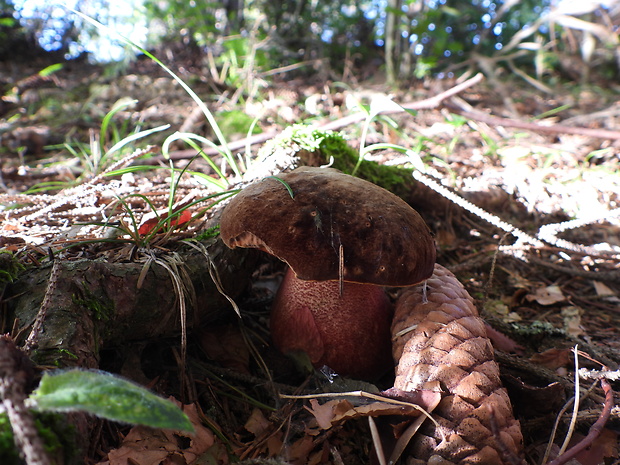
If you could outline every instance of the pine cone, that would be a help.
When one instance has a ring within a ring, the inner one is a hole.
[[[472,298],[453,274],[441,266],[436,264],[433,276],[424,284],[404,289],[398,298],[392,328],[394,357],[398,362],[394,388],[405,391],[429,388],[439,381],[443,397],[439,405],[432,413],[440,427],[427,420],[411,442],[407,464],[468,464],[501,465],[518,461],[522,445],[522,437],[519,422],[514,419],[509,398],[499,379],[499,368],[493,357],[493,349],[487,336],[484,324],[478,314]]]

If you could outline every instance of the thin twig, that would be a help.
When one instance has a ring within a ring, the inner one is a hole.
[[[515,236],[521,241],[539,248],[545,245],[542,241],[530,235],[482,209],[465,199],[454,193],[434,180],[418,171],[414,171],[413,176],[416,180],[426,185],[447,199],[500,229]]]
[[[563,454],[547,464],[548,465],[562,465],[568,462],[583,450],[591,445],[595,439],[599,437],[609,418],[614,404],[614,398],[613,391],[608,381],[601,378],[600,383],[605,394],[605,398],[602,411],[598,419],[590,428],[587,436],[574,446]]]
[[[279,397],[287,399],[306,399],[327,398],[350,397],[368,398],[376,401],[405,407],[409,407],[417,410],[433,422],[436,427],[440,430],[440,426],[436,420],[432,417],[430,413],[420,406],[416,404],[371,393],[359,390],[361,391],[337,392],[305,395],[288,395],[280,394]]]
[[[380,465],[387,465],[387,463],[381,440],[379,431],[375,422],[372,416],[368,416],[368,421],[374,448],[378,460]]]
[[[446,100],[460,93],[466,89],[482,81],[484,76],[481,72],[471,78],[441,93],[427,99],[400,105],[403,109],[401,110],[395,108],[381,112],[381,114],[393,114],[408,110],[428,110],[436,108]],[[352,124],[358,123],[366,119],[367,114],[363,112],[359,112],[319,126],[319,129],[326,130],[337,130]]]
[[[54,259],[45,294],[34,322],[30,333],[24,345],[23,349],[26,354],[30,354],[32,350],[36,347],[37,341],[49,308],[51,304],[51,297],[55,290],[60,272],[60,260]]]
[[[573,411],[569,425],[568,431],[561,447],[560,448],[558,455],[562,455],[567,449],[573,433],[575,429],[576,422],[580,404],[580,393],[579,389],[580,387],[578,370],[579,370],[578,350],[578,346],[576,345],[573,350],[574,354],[575,371],[574,375],[575,379],[574,393]]]

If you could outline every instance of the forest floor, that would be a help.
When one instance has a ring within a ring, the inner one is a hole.
[[[411,113],[395,111],[372,121],[364,144],[388,143],[411,149],[408,153],[390,149],[373,152],[367,158],[381,164],[423,167],[425,173],[505,224],[495,226],[469,209],[451,203],[439,209],[410,200],[434,231],[440,263],[453,271],[477,302],[479,311],[501,336],[493,338],[503,378],[523,429],[527,463],[539,463],[558,415],[562,418],[555,442],[561,445],[573,408],[560,412],[574,390],[575,345],[611,370],[617,370],[620,359],[620,90],[617,84],[582,85],[559,81],[549,95],[512,76],[504,76],[501,87],[482,80],[435,105]],[[69,62],[51,78],[33,77],[49,63],[6,63],[0,69],[5,92],[0,108],[0,215],[0,247],[15,254],[27,268],[49,265],[49,257],[69,261],[85,258],[123,263],[136,258],[135,242],[121,233],[122,244],[107,241],[104,216],[130,225],[129,209],[139,225],[150,210],[167,208],[171,172],[161,150],[164,138],[178,130],[217,140],[211,128],[184,89],[154,63],[139,59],[124,69]],[[280,457],[292,463],[366,463],[373,443],[365,420],[349,420],[322,433],[312,429],[308,400],[281,400],[276,394],[365,389],[366,385],[320,374],[304,377],[270,349],[268,325],[269,304],[282,270],[276,261],[261,257],[252,272],[251,284],[235,299],[244,317],[241,326],[233,311],[190,331],[183,375],[178,335],[127,341],[104,347],[98,357],[99,368],[124,375],[186,405],[199,433],[190,441],[169,433],[102,422],[92,431],[88,463],[199,463],[227,463],[239,459]],[[245,140],[250,122],[257,117],[258,133],[269,139],[294,123],[341,129],[355,149],[359,148],[364,119],[345,119],[360,112],[359,103],[392,109],[387,100],[405,105],[430,99],[458,85],[455,81],[430,79],[388,94],[379,73],[363,83],[345,76],[346,86],[320,78],[278,77],[268,84],[259,74],[237,81],[238,87],[216,81],[200,61],[176,62],[173,69],[209,106],[229,142]],[[134,162],[154,169],[107,177],[95,176],[112,164],[98,155],[132,133],[169,125],[118,151],[125,156],[143,148],[145,156]],[[617,463],[620,416],[617,407],[595,443],[575,459],[582,464]],[[603,392],[596,382],[582,404],[572,442],[584,437],[601,413]],[[214,169],[189,146],[177,141],[169,147],[175,166],[214,175]],[[216,191],[198,177],[185,174],[174,202],[186,195],[210,195]],[[152,242],[159,252],[204,227],[204,217],[191,227]],[[20,291],[8,286],[2,300],[2,333],[9,333],[15,325],[7,313]],[[243,161],[255,160],[260,144],[241,144],[239,152]],[[102,121],[116,104],[125,104],[113,116],[101,139]],[[598,364],[581,357],[579,368],[600,369]],[[224,175],[233,180],[233,172],[215,155],[216,166],[224,166]],[[113,196],[142,195],[119,205]]]

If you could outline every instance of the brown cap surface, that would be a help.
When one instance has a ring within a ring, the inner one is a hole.
[[[391,286],[406,286],[415,284],[431,276],[435,261],[435,246],[428,227],[420,215],[399,197],[374,184],[329,168],[302,167],[287,173],[278,174],[279,178],[291,187],[293,199],[285,185],[276,179],[268,178],[250,185],[235,196],[223,211],[220,226],[221,237],[228,247],[255,247],[272,254],[286,262],[301,280],[339,280],[340,258],[341,250],[344,260],[344,281]]]

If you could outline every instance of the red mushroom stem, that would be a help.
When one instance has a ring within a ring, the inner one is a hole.
[[[328,366],[340,375],[369,380],[376,379],[393,368],[391,353],[390,328],[393,311],[391,304],[383,288],[376,285],[343,282],[342,295],[339,281],[307,281],[298,279],[289,268],[272,305],[271,330],[274,343],[282,353],[305,352],[315,367]]]

